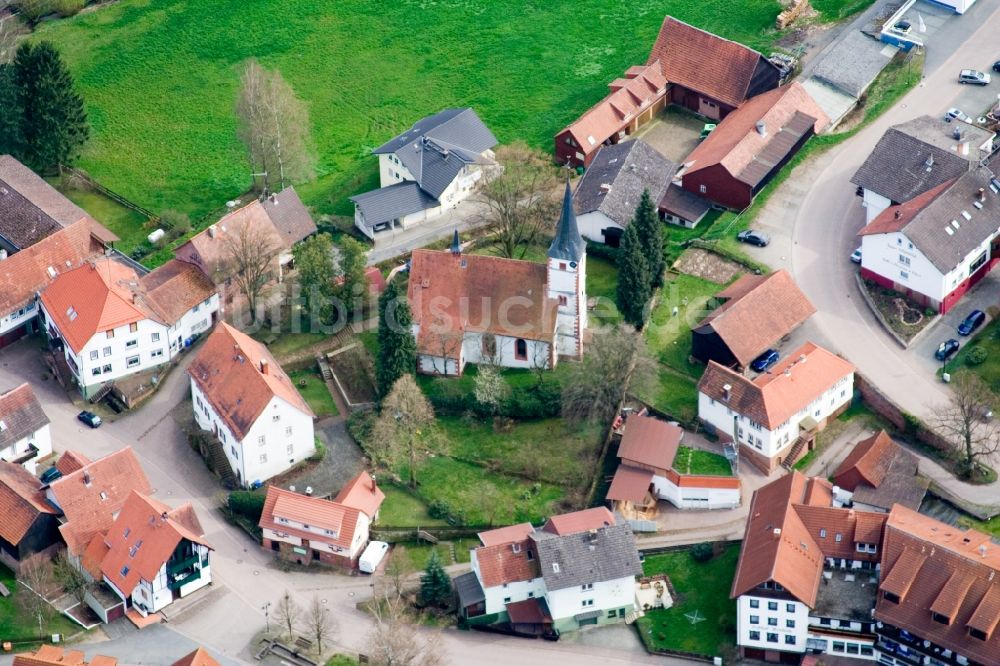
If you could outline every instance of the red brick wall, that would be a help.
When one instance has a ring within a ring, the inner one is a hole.
[[[263,549],[274,554],[278,558],[305,566],[316,564],[326,565],[341,568],[352,569],[356,567],[356,561],[346,556],[337,555],[321,550],[317,551],[307,548],[308,554],[302,555],[294,552],[292,545],[282,541],[275,542],[263,537],[262,542]],[[272,548],[273,543],[278,543],[280,550],[275,552]],[[313,560],[313,552],[319,552],[319,560]]]
[[[855,386],[860,393],[865,404],[873,411],[888,421],[906,436],[910,437],[918,442],[942,451],[948,451],[952,449],[951,443],[946,439],[937,433],[928,429],[926,425],[914,419],[908,420],[903,410],[883,394],[862,375],[855,373]]]

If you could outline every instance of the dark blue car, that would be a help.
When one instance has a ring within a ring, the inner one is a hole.
[[[955,339],[952,338],[940,344],[935,353],[935,358],[940,361],[946,361],[958,351],[960,346],[959,342]]]
[[[980,310],[974,310],[960,323],[957,330],[959,334],[965,336],[969,335],[985,322],[986,314]]]
[[[775,364],[779,358],[779,353],[773,349],[769,349],[753,360],[750,365],[751,369],[757,372],[763,372]]]

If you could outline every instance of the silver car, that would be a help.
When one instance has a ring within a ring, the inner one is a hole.
[[[987,85],[991,82],[991,78],[989,74],[977,70],[965,69],[960,72],[958,79],[961,84],[983,85]]]

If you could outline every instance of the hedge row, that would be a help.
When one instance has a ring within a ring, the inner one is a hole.
[[[462,415],[469,412],[481,417],[499,416],[519,420],[550,418],[559,415],[561,410],[561,388],[557,381],[548,381],[523,389],[514,389],[501,406],[497,414],[477,401],[473,393],[457,382],[444,383],[431,393],[428,397],[437,412],[446,415]]]

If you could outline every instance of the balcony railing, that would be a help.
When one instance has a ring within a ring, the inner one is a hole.
[[[199,554],[194,554],[184,559],[173,561],[167,563],[167,574],[169,576],[186,569],[192,568],[195,564],[199,562]]]
[[[196,581],[201,578],[201,569],[195,569],[185,575],[179,575],[178,577],[170,576],[168,578],[168,589],[175,590],[182,586]]]
[[[28,461],[38,456],[40,450],[33,444],[29,444],[28,451],[16,459],[10,461],[15,464],[23,464]]]

